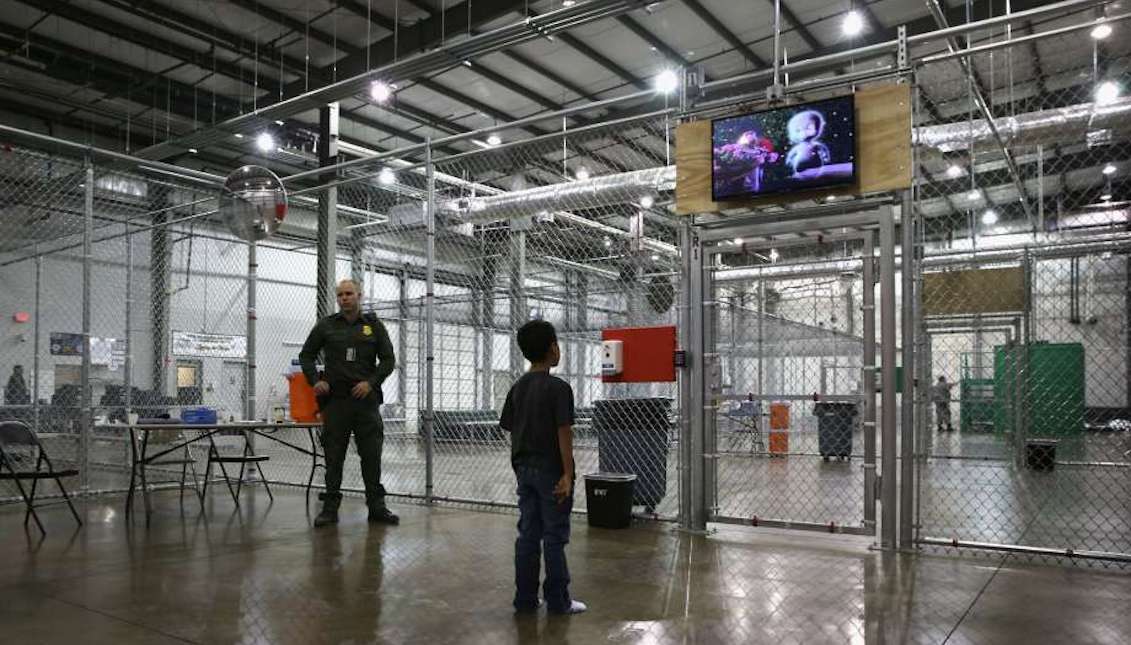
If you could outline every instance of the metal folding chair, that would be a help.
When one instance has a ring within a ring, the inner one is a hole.
[[[26,528],[29,519],[34,519],[37,526],[42,533],[47,533],[35,509],[60,501],[35,503],[39,480],[54,479],[66,503],[79,526],[83,524],[61,480],[65,477],[73,477],[79,474],[78,469],[68,469],[56,470],[38,438],[26,424],[16,421],[0,422],[0,480],[10,480],[14,481],[27,507],[24,523]],[[24,488],[23,481],[31,481],[30,493]],[[29,466],[33,459],[35,464],[33,470]]]
[[[273,496],[266,478],[262,470],[261,463],[269,460],[269,456],[255,454],[246,431],[240,431],[239,435],[243,437],[243,450],[239,455],[222,454],[216,443],[214,434],[209,436],[209,452],[204,481],[204,492],[205,496],[211,477],[213,463],[218,464],[223,478],[237,508],[239,507],[239,498],[245,476],[245,472],[249,465],[254,466],[259,475],[259,483],[263,484],[269,497],[273,502]],[[235,487],[233,486],[225,464],[240,464],[239,476]]]

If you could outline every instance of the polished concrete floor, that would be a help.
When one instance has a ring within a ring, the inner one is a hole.
[[[858,538],[725,528],[706,536],[688,536],[663,523],[644,523],[622,531],[592,529],[577,517],[569,553],[575,597],[590,603],[591,612],[573,617],[517,616],[510,610],[514,514],[397,503],[401,527],[368,526],[360,499],[346,499],[341,525],[314,531],[301,492],[280,487],[272,504],[259,488],[246,493],[239,512],[221,490],[210,496],[204,515],[193,502],[180,509],[175,493],[159,492],[151,525],[124,517],[122,498],[89,498],[80,504],[87,525],[76,531],[62,506],[45,511],[48,537],[24,531],[20,507],[0,506],[0,640],[12,643],[905,643],[1126,643],[1131,635],[1131,574],[1097,568],[1038,566],[997,555],[977,558],[879,554]]]

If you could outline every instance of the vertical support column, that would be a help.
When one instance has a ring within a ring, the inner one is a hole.
[[[758,302],[757,337],[758,362],[757,365],[757,389],[756,393],[759,397],[764,395],[767,390],[765,386],[765,356],[764,351],[765,339],[764,335],[766,310],[765,280],[760,278],[758,282],[758,290],[757,294]],[[759,399],[759,404],[761,410],[767,406],[765,400]],[[761,417],[757,423],[762,424]]]
[[[35,247],[35,285],[33,331],[34,335],[33,346],[32,383],[32,396],[34,428],[37,433],[41,431],[40,424],[40,382],[41,376],[40,371],[41,367],[40,354],[40,332],[42,263],[42,257],[37,243]]]
[[[892,206],[884,206],[880,212],[880,269],[882,388],[881,447],[882,454],[881,493],[882,514],[881,519],[881,547],[885,549],[896,549],[897,527],[897,445],[896,365],[895,308],[894,215]]]
[[[256,378],[257,371],[256,366],[257,295],[257,244],[254,240],[248,244],[247,310],[246,331],[247,352],[245,384],[245,420],[255,420],[257,411]]]
[[[875,284],[874,232],[869,231],[864,235],[862,274],[862,307],[863,363],[861,380],[864,411],[862,424],[864,447],[864,527],[876,530],[876,501],[878,497],[876,463],[876,436],[877,418],[876,375]]]
[[[513,246],[510,267],[510,325],[512,338],[519,327],[527,321],[529,314],[525,296],[524,277],[526,273],[526,230],[516,230],[512,229],[511,238]],[[517,379],[524,370],[524,359],[516,343],[511,342],[510,347],[510,358],[509,363],[512,379]],[[519,224],[520,220],[511,220],[512,227]]]
[[[717,413],[719,402],[718,396],[722,379],[721,368],[721,359],[718,349],[718,323],[720,312],[720,302],[713,283],[713,273],[709,267],[708,262],[704,262],[702,277],[702,291],[705,297],[701,308],[703,315],[702,321],[703,351],[705,370],[703,405],[703,435],[699,461],[703,469],[703,529],[708,518],[717,514],[718,504],[717,477],[718,451],[717,440]]]
[[[408,286],[409,278],[408,267],[406,263],[398,273],[398,316],[400,323],[400,329],[398,335],[398,342],[396,364],[396,371],[399,400],[407,416],[407,377],[408,363],[407,359],[408,349],[408,325],[409,317]]]
[[[576,313],[576,328],[575,332],[583,335],[588,333],[589,328],[588,287],[588,277],[584,274],[579,272],[575,274],[576,284],[575,299]],[[584,372],[586,363],[584,353],[587,349],[585,342],[579,342],[574,350],[577,360],[577,366],[575,370],[575,392],[583,392],[586,387],[587,380]],[[584,399],[591,402],[587,394]]]
[[[150,236],[150,311],[152,327],[152,354],[151,379],[153,391],[160,396],[169,395],[168,379],[170,359],[170,311],[171,249],[167,224],[169,217],[165,190],[160,190],[152,183],[148,185],[150,195],[157,194],[149,201],[149,208],[153,213],[153,226]]]
[[[336,254],[338,228],[337,215],[337,186],[330,186],[322,190],[319,195],[318,227],[317,232],[316,311],[319,319],[331,314],[335,311]],[[319,109],[319,164],[322,168],[337,164],[339,123],[339,103],[332,103]],[[320,180],[324,182],[330,181],[336,176],[337,172],[329,172],[320,176]]]
[[[482,285],[478,302],[472,304],[479,313],[479,325],[481,332],[482,377],[480,399],[480,409],[489,409],[493,407],[494,395],[494,352],[495,320],[495,289],[497,270],[493,241],[484,245],[482,252],[484,256],[481,278]]]
[[[686,466],[683,490],[688,498],[687,512],[683,519],[684,528],[696,531],[706,530],[706,491],[704,487],[704,441],[706,376],[708,365],[705,358],[704,281],[704,260],[702,246],[693,238],[689,243],[687,258],[689,294],[687,335],[689,343],[686,347],[688,361],[691,368],[689,398],[685,403],[688,407],[689,421],[688,433],[681,441],[681,451],[686,451]]]
[[[425,150],[426,178],[426,291],[425,295],[426,317],[426,389],[425,413],[424,417],[426,445],[426,487],[425,496],[428,503],[433,502],[434,466],[434,323],[435,318],[434,281],[436,259],[435,248],[435,180],[431,143],[428,139]]]
[[[123,383],[123,403],[127,416],[132,412],[132,394],[133,382],[132,375],[133,357],[132,334],[132,309],[134,296],[133,279],[133,249],[132,236],[130,232],[131,225],[127,219],[125,226],[125,239],[126,249],[125,264],[125,340],[124,338],[125,348]]]
[[[915,438],[915,409],[916,387],[914,356],[915,342],[915,314],[918,310],[918,301],[914,280],[917,261],[915,250],[915,222],[914,207],[911,191],[905,191],[902,196],[901,213],[901,287],[902,299],[901,316],[902,376],[901,419],[899,544],[902,549],[912,547],[913,513],[915,494],[914,462]]]
[[[88,490],[90,486],[90,442],[93,423],[91,381],[91,322],[92,253],[94,177],[93,168],[89,156],[85,161],[83,249],[82,264],[82,334],[83,340],[81,374],[80,463],[80,482],[83,490]]]
[[[1125,379],[1126,393],[1125,406],[1131,409],[1131,255],[1124,256],[1125,268],[1125,285],[1123,291],[1125,295],[1125,311],[1124,324],[1125,334],[1124,345],[1125,357],[1124,361],[1125,369]]]

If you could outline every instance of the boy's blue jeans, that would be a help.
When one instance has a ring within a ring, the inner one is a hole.
[[[570,531],[570,517],[573,501],[572,495],[561,502],[555,500],[553,492],[559,476],[540,467],[529,465],[515,465],[519,511],[518,534],[515,544],[515,575],[516,591],[513,606],[518,610],[530,610],[537,607],[540,561],[544,556],[546,572],[542,593],[550,612],[566,612],[572,604],[568,588],[570,580],[564,548],[569,541]]]

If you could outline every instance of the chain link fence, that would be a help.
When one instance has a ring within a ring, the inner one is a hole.
[[[773,241],[736,239],[728,243],[713,273],[715,292],[714,336],[718,360],[714,367],[717,470],[716,478],[717,516],[728,520],[756,524],[782,524],[862,528],[864,524],[864,442],[863,405],[864,327],[863,236],[862,232],[851,239],[821,244],[807,238]]]
[[[919,338],[917,457],[918,508],[916,530],[920,542],[1051,553],[1124,557],[1131,552],[1131,478],[1131,391],[1129,387],[1129,246],[1127,176],[1131,166],[1131,142],[1123,119],[1127,98],[1105,94],[1108,82],[1127,87],[1127,44],[1102,45],[1071,35],[1046,39],[1008,54],[973,56],[972,75],[966,76],[955,62],[938,62],[919,68],[916,119],[921,135],[916,202],[922,258],[917,274],[922,293]],[[976,106],[980,95],[994,117],[994,129]]]

